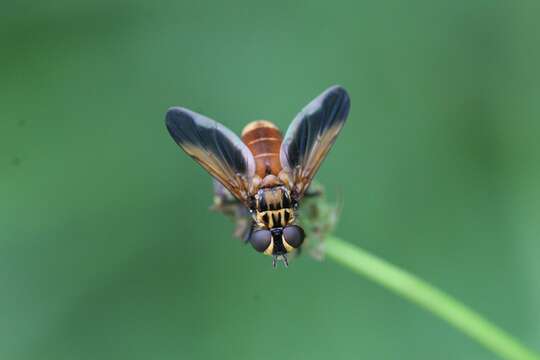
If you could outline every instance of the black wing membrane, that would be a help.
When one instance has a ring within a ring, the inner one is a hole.
[[[292,179],[292,187],[298,198],[302,197],[320,166],[336,139],[346,120],[350,106],[350,99],[345,89],[340,86],[331,86],[307,105],[295,118],[287,130],[280,149],[280,161],[283,168],[288,172]]]
[[[178,107],[168,109],[166,116],[166,126],[173,139],[185,152],[193,158],[238,199],[246,204],[249,197],[249,183],[255,172],[255,161],[251,152],[238,136],[221,124],[211,119],[187,109]]]

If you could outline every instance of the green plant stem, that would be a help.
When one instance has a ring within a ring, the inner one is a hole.
[[[490,322],[454,298],[415,276],[355,246],[337,238],[330,236],[325,240],[326,255],[339,263],[368,278],[429,311],[443,319],[502,358],[516,360],[527,360],[540,359],[538,355],[528,349],[507,333]]]

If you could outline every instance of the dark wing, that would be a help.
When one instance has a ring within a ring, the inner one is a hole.
[[[237,198],[245,204],[248,204],[249,194],[249,184],[255,172],[255,161],[252,154],[245,144],[232,131],[215,121],[185,108],[173,107],[168,110],[166,116],[166,125],[170,134],[179,146],[189,155],[193,158]]]
[[[280,151],[280,159],[282,167],[288,172],[292,182],[291,186],[298,199],[301,198],[331,147],[344,124],[348,114],[350,105],[350,99],[345,89],[340,86],[334,86],[329,88],[307,105],[295,118],[286,132]]]

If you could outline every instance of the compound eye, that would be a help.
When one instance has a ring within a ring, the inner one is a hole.
[[[294,225],[288,225],[290,226],[286,226],[283,230],[283,237],[286,242],[291,246],[294,248],[299,248],[303,242],[305,237],[305,234],[302,228],[298,226]]]
[[[254,249],[259,252],[263,252],[270,246],[272,238],[272,233],[268,230],[263,230],[265,229],[261,230],[257,230],[252,233],[250,238],[249,240]]]

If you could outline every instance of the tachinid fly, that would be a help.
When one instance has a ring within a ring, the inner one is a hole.
[[[257,251],[273,256],[274,267],[277,260],[281,260],[287,265],[287,254],[301,247],[305,236],[303,229],[296,222],[298,205],[344,124],[349,111],[350,99],[345,89],[339,86],[334,86],[329,88],[307,105],[295,118],[283,137],[276,125],[269,121],[260,120],[249,123],[242,132],[241,139],[230,130],[218,122],[187,109],[179,107],[170,108],[166,115],[166,124],[169,132],[177,144],[216,179],[216,193],[232,206],[225,211],[243,212],[247,220],[245,238]]]

